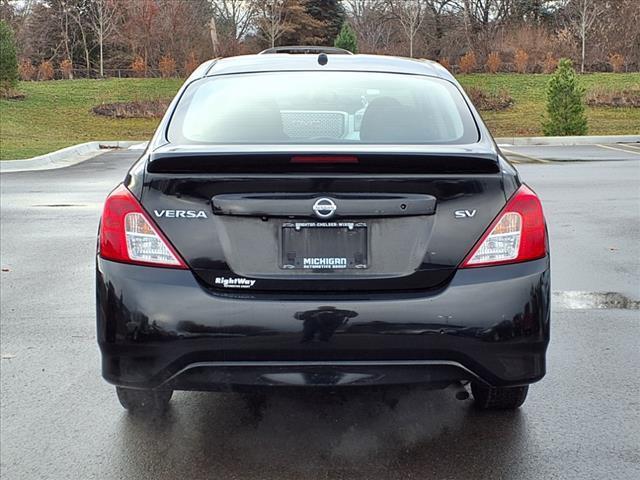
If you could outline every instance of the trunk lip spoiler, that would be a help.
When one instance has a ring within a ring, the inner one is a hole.
[[[146,170],[150,173],[196,173],[203,169],[202,173],[233,173],[234,168],[228,162],[235,158],[243,159],[237,164],[239,169],[238,173],[248,173],[252,172],[269,173],[262,158],[274,157],[274,161],[272,173],[294,173],[303,171],[309,173],[329,170],[333,173],[405,173],[465,173],[476,174],[485,173],[496,174],[501,171],[499,153],[494,145],[485,143],[466,145],[364,145],[229,145],[205,146],[201,145],[185,146],[166,145],[151,152],[146,161]],[[294,157],[315,155],[341,157],[347,155],[361,160],[347,163],[337,162],[327,162],[323,165],[318,165],[293,161]],[[397,157],[405,163],[394,168],[385,161],[384,157]],[[420,158],[433,159],[432,163],[419,161]],[[218,158],[221,162],[219,171],[214,163]],[[463,160],[463,164],[456,164],[455,159]]]
[[[498,161],[498,150],[492,142],[479,142],[471,144],[460,145],[446,144],[341,144],[329,144],[325,145],[317,144],[212,144],[182,145],[166,144],[151,151],[148,162],[152,163],[154,159],[175,156],[200,156],[271,155],[275,154],[284,155],[343,155],[347,154],[356,155],[386,154],[393,155],[444,156],[479,157]]]

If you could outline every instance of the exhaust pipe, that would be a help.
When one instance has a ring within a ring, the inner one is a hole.
[[[462,401],[466,400],[470,398],[470,395],[466,388],[465,384],[461,382],[454,384],[455,398],[458,400]]]

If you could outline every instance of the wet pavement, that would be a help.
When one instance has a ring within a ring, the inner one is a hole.
[[[2,195],[0,241],[2,246],[0,356],[0,476],[4,479],[168,479],[172,478],[303,479],[468,479],[473,478],[518,479],[635,479],[640,477],[640,381],[634,373],[640,368],[640,240],[640,161],[519,165],[523,178],[541,195],[549,222],[553,256],[554,315],[547,378],[532,387],[523,409],[513,413],[478,413],[468,401],[456,401],[453,390],[400,389],[332,394],[321,392],[272,394],[258,407],[240,394],[175,393],[168,416],[158,420],[131,417],[119,406],[112,387],[101,380],[94,324],[93,256],[98,217],[104,196],[123,176],[132,159],[132,152],[115,152],[63,170],[6,174],[0,178]]]
[[[640,301],[631,299],[617,292],[591,292],[565,291],[563,292],[554,292],[553,300],[557,308],[571,309],[575,310],[594,309],[617,309],[640,310]]]
[[[508,158],[516,163],[543,163],[549,161],[565,162],[582,161],[613,161],[640,160],[640,143],[635,143],[631,144],[607,144],[585,145],[563,146],[545,145],[533,146],[514,146],[506,144],[501,144],[500,147],[502,151]]]
[[[583,163],[563,162],[540,164],[522,164],[517,166],[522,177],[541,197],[547,219],[551,246],[552,280],[552,289],[557,292],[573,291],[586,292],[617,292],[635,300],[640,300],[640,158],[634,161],[616,162],[587,162]]]

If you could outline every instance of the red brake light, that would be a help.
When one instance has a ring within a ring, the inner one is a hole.
[[[541,203],[536,194],[523,184],[509,201],[461,264],[461,268],[468,268],[524,262],[541,258],[547,254],[547,241],[545,221]]]
[[[337,155],[329,156],[306,155],[302,156],[293,156],[291,159],[291,163],[302,164],[355,164],[359,163],[358,157],[352,156],[335,156]]]
[[[152,266],[158,266],[182,269],[187,269],[186,264],[146,213],[133,195],[125,186],[121,185],[112,192],[106,199],[100,225],[99,255],[103,258],[120,262]]]

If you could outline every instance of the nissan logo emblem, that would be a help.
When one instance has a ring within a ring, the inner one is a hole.
[[[316,200],[312,208],[316,216],[322,219],[327,219],[333,216],[337,208],[337,207],[334,201],[328,198],[321,198]]]

